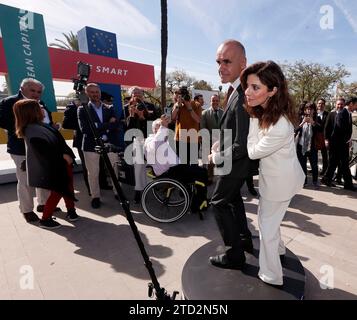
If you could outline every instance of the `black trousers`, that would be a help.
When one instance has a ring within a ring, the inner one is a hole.
[[[159,177],[165,177],[173,179],[178,181],[184,184],[188,184],[193,183],[196,181],[200,182],[204,184],[204,186],[196,185],[197,195],[196,195],[198,203],[200,204],[207,199],[207,193],[208,173],[207,169],[197,166],[193,166],[182,164],[171,167],[162,175]]]
[[[345,187],[349,187],[353,186],[352,178],[351,173],[349,167],[349,145],[346,143],[338,142],[330,142],[329,157],[329,163],[327,171],[325,174],[325,178],[330,182],[332,181],[335,171],[338,165],[340,166],[341,173],[343,177]]]
[[[234,179],[223,176],[218,178],[218,180],[214,190],[211,202],[219,230],[226,246],[230,246],[233,247],[226,252],[228,259],[234,262],[240,262],[245,261],[245,257],[241,237],[247,238],[251,237],[251,233],[248,227],[245,209],[240,190],[246,179],[244,178],[238,178]]]
[[[90,189],[88,179],[88,174],[85,162],[85,160],[83,152],[80,148],[77,148],[79,157],[80,157],[82,166],[82,172],[85,184],[87,188],[88,192],[89,193],[90,193]]]

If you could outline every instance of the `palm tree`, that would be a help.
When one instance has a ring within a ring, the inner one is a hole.
[[[167,0],[161,0],[161,105],[163,113],[166,105],[166,65],[168,46],[168,33],[167,10]]]
[[[50,43],[49,46],[72,51],[79,51],[78,37],[72,31],[71,30],[69,34],[63,33],[62,33],[66,40],[66,41],[61,40],[59,39],[54,39],[59,43]]]

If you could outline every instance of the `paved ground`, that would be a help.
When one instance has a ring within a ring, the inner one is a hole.
[[[15,184],[0,185],[0,299],[147,299],[147,285],[149,277],[131,231],[121,209],[110,191],[103,192],[103,207],[99,210],[90,209],[90,199],[84,191],[84,186],[81,175],[77,174],[75,179],[78,201],[78,212],[81,216],[80,220],[74,223],[66,222],[64,213],[56,215],[63,227],[54,231],[48,231],[26,223],[18,210]],[[346,191],[336,188],[331,189],[323,187],[317,191],[308,187],[295,197],[282,225],[282,234],[287,247],[299,257],[305,268],[307,277],[306,288],[306,299],[357,299],[357,209],[356,193]],[[179,221],[172,224],[159,224],[149,220],[139,207],[132,205],[133,214],[143,241],[150,256],[161,285],[170,292],[181,289],[181,273],[184,265],[190,255],[197,249],[211,240],[220,238],[212,214],[208,212],[204,221],[200,221],[196,215],[187,215]],[[258,235],[256,214],[258,200],[249,196],[245,188],[242,192],[245,200],[250,228],[254,234]],[[319,282],[328,283],[335,289],[321,289]],[[29,276],[33,270],[34,289],[20,289],[32,285]],[[133,191],[127,187],[125,191],[129,199],[133,199]]]

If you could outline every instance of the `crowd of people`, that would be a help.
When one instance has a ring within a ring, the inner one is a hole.
[[[209,258],[211,265],[222,268],[243,269],[245,265],[245,253],[254,253],[252,235],[248,226],[241,188],[245,182],[252,195],[258,195],[253,183],[253,176],[259,175],[259,196],[258,218],[260,237],[259,278],[270,285],[279,286],[283,285],[281,258],[286,252],[280,233],[280,226],[291,200],[308,182],[307,158],[310,163],[313,187],[318,189],[321,183],[331,187],[343,177],[344,189],[355,191],[348,161],[352,132],[352,112],[357,109],[357,97],[346,102],[342,97],[337,99],[335,109],[329,113],[325,109],[326,101],[322,98],[316,102],[302,102],[298,115],[290,97],[286,79],[280,67],[273,61],[260,62],[247,66],[247,58],[244,46],[236,40],[228,40],[219,45],[216,60],[221,83],[230,85],[222,105],[218,94],[212,94],[209,109],[203,110],[203,95],[192,97],[186,87],[176,88],[172,94],[172,102],[162,110],[144,99],[144,90],[138,87],[131,88],[121,114],[113,107],[110,96],[101,92],[99,84],[89,83],[85,88],[89,100],[88,109],[96,130],[105,145],[115,145],[120,152],[131,146],[133,158],[146,159],[134,162],[135,184],[135,202],[139,203],[142,191],[147,184],[146,165],[150,164],[156,176],[167,176],[185,183],[196,181],[202,182],[202,187],[197,193],[201,203],[207,202],[207,186],[215,183],[210,203],[220,232],[226,248],[225,252]],[[53,217],[61,197],[65,201],[68,219],[75,222],[79,217],[76,212],[72,172],[75,156],[52,121],[51,114],[40,98],[45,87],[37,80],[29,78],[22,81],[19,93],[0,101],[0,127],[7,130],[8,138],[7,150],[16,166],[18,200],[21,213],[29,223],[38,222],[41,227],[51,229],[61,227]],[[112,185],[96,147],[97,143],[91,128],[91,122],[85,109],[78,100],[74,100],[65,110],[63,128],[74,130],[73,147],[77,148],[82,165],[84,179],[93,209],[100,209],[102,202],[101,189],[113,189]],[[118,152],[109,151],[108,156],[117,175]],[[37,211],[43,213],[41,220],[34,211],[33,191],[35,187],[38,205]],[[322,154],[322,169],[319,173],[318,151]],[[127,132],[132,132],[127,142],[123,138]],[[202,161],[199,166],[200,148]]]

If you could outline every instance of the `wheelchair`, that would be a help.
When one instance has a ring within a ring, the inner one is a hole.
[[[193,183],[185,184],[182,183],[164,176],[156,177],[151,167],[148,168],[147,176],[153,180],[145,187],[142,193],[141,200],[141,205],[145,214],[155,221],[162,223],[171,223],[176,221],[183,217],[191,208],[192,202],[194,197],[197,192],[196,187],[198,185],[204,186],[204,184],[197,181]],[[203,220],[203,214],[202,210],[206,209],[208,205],[206,200],[203,202],[198,209],[200,219]]]

